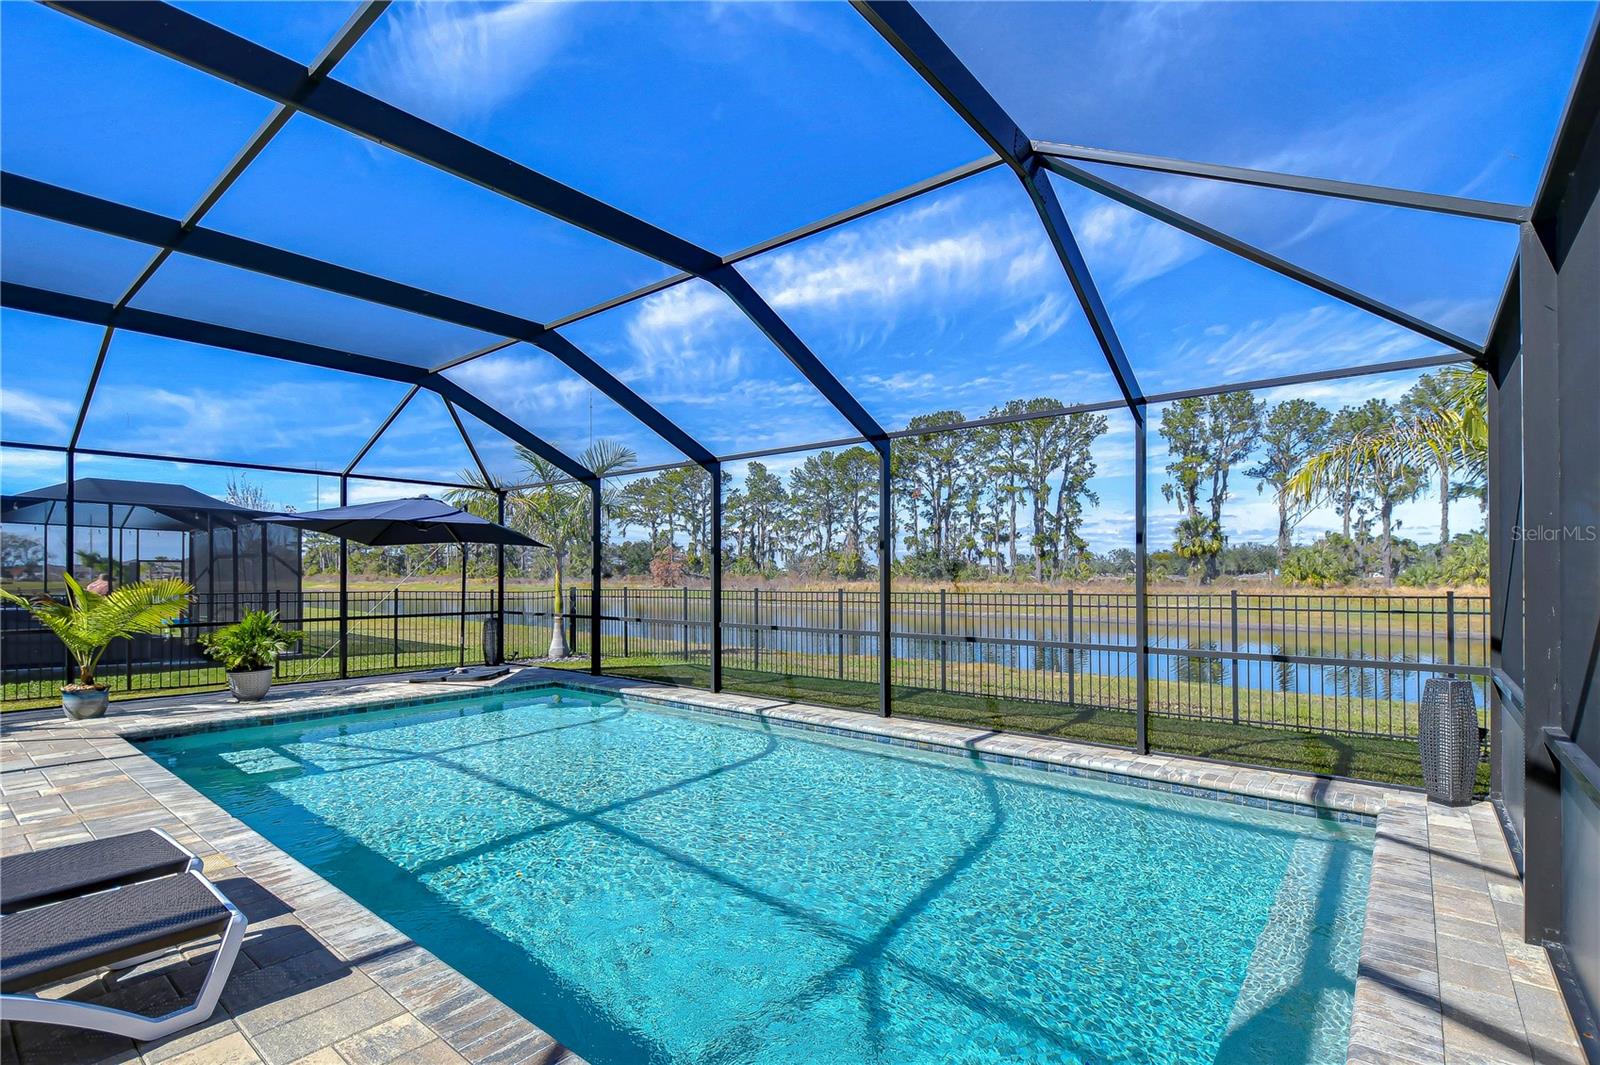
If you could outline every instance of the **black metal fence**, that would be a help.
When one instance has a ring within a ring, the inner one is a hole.
[[[487,591],[469,591],[464,601],[459,591],[400,590],[349,592],[348,650],[341,661],[339,594],[328,591],[194,595],[185,614],[161,635],[114,641],[101,661],[96,676],[116,694],[213,688],[226,684],[223,669],[203,653],[198,638],[234,622],[249,609],[275,610],[283,621],[304,635],[277,663],[275,676],[284,681],[331,679],[341,675],[360,676],[481,661],[483,622],[495,615],[495,594]],[[6,704],[52,701],[62,680],[70,674],[70,664],[60,643],[21,608],[7,607],[0,611],[0,683]]]
[[[1150,713],[1163,716],[1396,739],[1415,737],[1421,689],[1428,678],[1455,674],[1474,680],[1486,708],[1488,598],[1474,595],[1393,596],[1222,592],[1148,595]],[[896,592],[891,601],[892,676],[896,687],[985,698],[1135,710],[1137,639],[1135,595],[1127,592],[961,592],[945,590]],[[723,592],[723,668],[836,682],[876,683],[878,594],[871,591],[799,591],[752,589]],[[604,588],[601,606],[602,645],[606,661],[710,661],[710,595],[701,589]],[[587,649],[587,591],[573,591],[563,613],[575,619],[569,644]]]
[[[1426,678],[1453,673],[1482,684],[1487,670],[1488,599],[1480,595],[1390,596],[1202,593],[1149,595],[1150,712],[1156,716],[1404,739],[1416,735],[1417,705]],[[968,592],[898,591],[891,600],[893,682],[900,688],[953,695],[1133,711],[1136,705],[1135,597],[1130,592]],[[272,609],[306,635],[276,666],[284,681],[360,676],[484,661],[484,625],[498,613],[495,592],[403,589],[351,591],[346,651],[340,661],[338,593],[196,596],[187,615],[162,636],[116,641],[102,661],[98,676],[118,693],[221,687],[225,674],[201,652],[196,639],[254,608]],[[852,686],[877,683],[877,592],[740,589],[723,594],[723,668]],[[600,624],[604,661],[709,663],[712,602],[706,589],[604,588]],[[587,656],[590,634],[588,589],[574,588],[557,608],[550,590],[507,590],[502,638],[505,658],[544,658],[558,619],[569,651]],[[0,681],[9,706],[51,701],[68,668],[60,644],[22,610],[0,610]]]

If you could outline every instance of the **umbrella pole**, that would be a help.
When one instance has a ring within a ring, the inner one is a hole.
[[[591,535],[590,642],[590,675],[600,676],[602,672],[601,620],[602,572],[602,483],[600,477],[590,483],[591,501]]]
[[[458,665],[465,666],[466,624],[467,602],[467,575],[468,557],[467,544],[458,540],[458,547],[461,557],[460,584],[458,654]]]
[[[498,665],[506,660],[505,597],[506,563],[506,549],[503,542],[496,547],[496,648],[495,661],[487,664]],[[505,525],[506,493],[502,490],[497,495],[497,521],[501,526]]]

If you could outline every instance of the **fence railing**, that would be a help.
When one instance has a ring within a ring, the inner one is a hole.
[[[1455,673],[1482,684],[1488,665],[1488,599],[1470,595],[1386,596],[1198,592],[1148,595],[1149,710],[1153,715],[1389,738],[1414,737],[1421,686],[1430,677]],[[896,591],[890,601],[892,677],[897,687],[958,696],[1131,710],[1136,706],[1135,596],[1129,592],[968,592]],[[848,685],[875,685],[878,673],[878,597],[876,591],[725,590],[722,601],[723,668]],[[115,643],[102,662],[99,678],[119,693],[221,687],[226,677],[198,648],[197,639],[253,608],[273,609],[306,636],[276,667],[283,681],[329,679],[341,675],[339,597],[333,590],[298,594],[195,596],[189,613],[165,635]],[[495,592],[393,589],[351,591],[344,671],[359,676],[483,661],[483,624],[497,614]],[[711,653],[711,601],[706,589],[603,588],[599,622],[605,662],[674,661],[705,665]],[[507,589],[502,642],[507,659],[543,658],[558,620],[569,650],[588,655],[590,610],[588,588],[573,588],[558,605],[548,590]],[[52,699],[68,665],[58,642],[22,611],[0,610],[0,679],[6,704]]]
[[[1417,705],[1428,677],[1465,676],[1480,687],[1479,706],[1486,706],[1488,598],[1468,595],[1409,596],[1204,592],[1148,595],[1149,710],[1156,715],[1374,737],[1411,738],[1417,734]],[[963,592],[945,591],[894,592],[890,608],[892,676],[895,686],[950,695],[1132,710],[1136,707],[1136,596],[1123,592]],[[723,668],[828,681],[876,683],[878,594],[870,591],[799,591],[754,589],[723,592]],[[604,588],[600,604],[604,659],[708,662],[711,648],[710,596],[700,589]],[[580,618],[572,645],[587,648],[588,595],[573,591],[564,613]]]

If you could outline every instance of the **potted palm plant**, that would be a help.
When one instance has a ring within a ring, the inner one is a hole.
[[[226,668],[229,689],[238,701],[257,701],[264,698],[271,685],[275,660],[305,635],[282,625],[275,612],[259,610],[246,612],[239,622],[201,637],[199,642],[206,652]]]
[[[192,589],[188,583],[175,579],[146,580],[128,584],[104,595],[84,589],[70,574],[62,574],[68,591],[65,601],[44,597],[28,600],[0,588],[0,597],[28,610],[65,645],[77,665],[77,681],[62,687],[63,710],[69,719],[78,720],[101,717],[106,711],[110,691],[94,679],[96,666],[113,639],[156,634],[176,620],[186,608]]]

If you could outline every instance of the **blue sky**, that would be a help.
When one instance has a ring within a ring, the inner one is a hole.
[[[984,155],[983,145],[846,4],[493,4],[395,4],[337,69],[340,78],[716,251],[725,253]],[[941,4],[921,9],[1033,137],[1521,202],[1530,199],[1594,8],[1592,4]],[[955,409],[977,418],[1008,399],[1047,396],[1068,404],[1113,398],[1116,389],[1026,198],[1006,171],[993,171],[743,264],[748,278],[880,421],[897,427],[926,410]],[[302,115],[296,117],[207,216],[209,226],[544,321],[667,276],[667,267]],[[184,215],[271,110],[266,101],[33,4],[0,3],[5,168],[170,216]],[[1439,347],[1052,177],[1146,392],[1431,354]],[[85,445],[341,468],[405,391],[398,385],[122,333],[86,425]],[[1100,167],[1100,174],[1470,338],[1482,338],[1515,248],[1509,229],[1491,224]],[[717,453],[790,446],[850,435],[849,427],[717,290],[692,281],[569,327],[567,336]],[[175,255],[134,304],[431,367],[495,337]],[[522,344],[451,370],[450,377],[572,454],[597,437],[624,438],[647,464],[680,456],[547,354]],[[0,320],[0,431],[6,439],[61,443],[70,429],[101,331],[8,311]],[[0,219],[0,260],[6,279],[111,301],[139,274],[151,249],[5,211]],[[312,59],[355,5],[201,2],[184,7],[302,62]],[[469,461],[442,404],[423,396],[361,467],[376,475],[451,478]],[[469,417],[483,460],[501,475],[516,471],[509,443]],[[1124,439],[1106,440],[1102,496],[1126,498]],[[1326,385],[1332,405],[1395,391],[1393,381]],[[33,461],[7,452],[6,490]],[[305,489],[286,481],[286,500],[305,505]],[[1105,539],[1123,518],[1105,504]]]

